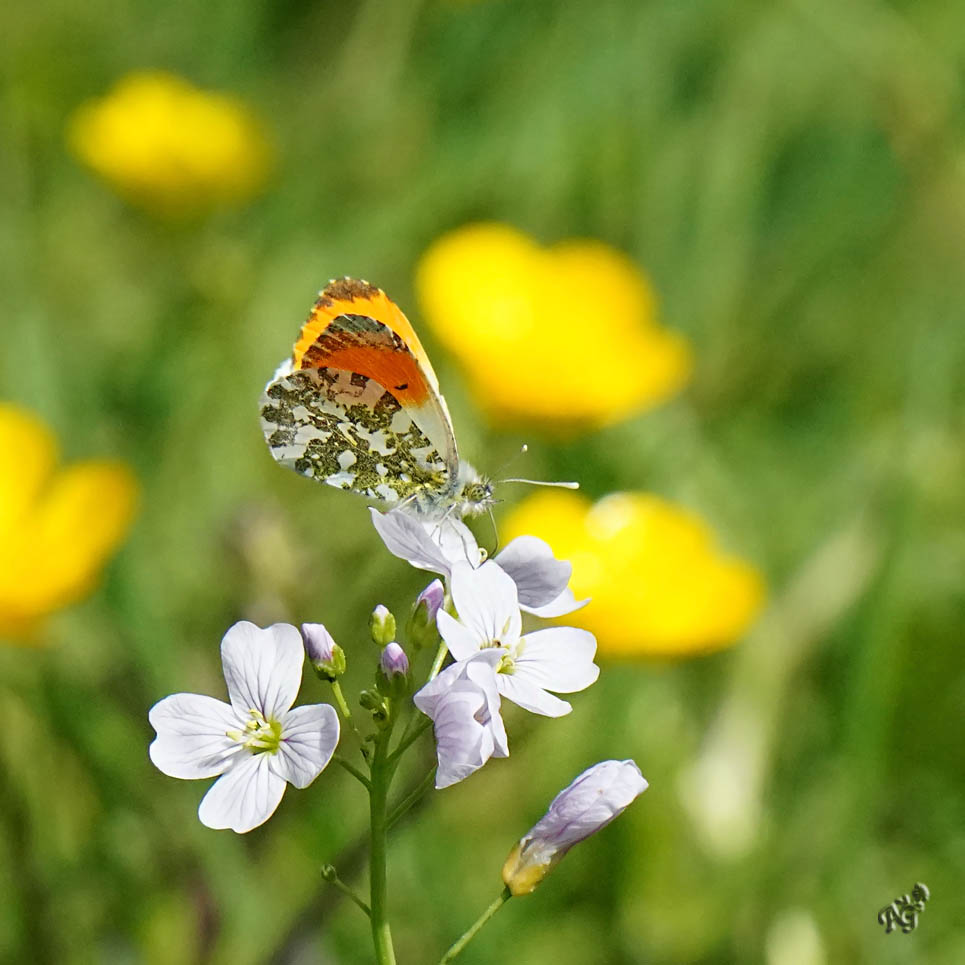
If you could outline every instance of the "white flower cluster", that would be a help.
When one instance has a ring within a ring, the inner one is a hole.
[[[549,545],[534,536],[523,536],[512,541],[491,560],[486,560],[470,530],[460,521],[425,522],[400,512],[381,513],[373,508],[372,519],[389,551],[416,567],[445,576],[457,617],[440,608],[436,618],[439,632],[455,661],[414,695],[415,705],[434,721],[438,761],[436,788],[443,788],[462,780],[495,756],[508,756],[507,735],[499,712],[502,697],[531,712],[554,718],[570,713],[571,705],[553,694],[582,691],[596,681],[600,669],[593,663],[597,641],[588,631],[557,625],[522,634],[522,611],[539,616],[560,616],[582,607],[587,601],[576,602],[568,586],[572,565],[555,558]]]
[[[508,757],[508,739],[500,711],[503,697],[531,712],[552,718],[570,713],[570,704],[555,695],[582,691],[598,679],[595,638],[586,630],[554,625],[523,634],[523,612],[540,617],[561,616],[582,607],[568,588],[572,566],[555,558],[546,542],[531,536],[518,537],[489,561],[468,528],[457,520],[426,522],[396,510],[385,514],[372,510],[373,522],[390,552],[414,565],[445,577],[455,614],[446,611],[443,585],[435,579],[418,598],[424,621],[435,625],[453,661],[412,696],[417,707],[433,721],[438,761],[435,784],[442,789],[466,778],[493,757]],[[339,740],[339,718],[334,708],[326,704],[291,708],[300,686],[305,649],[317,675],[334,682],[345,669],[345,655],[321,624],[305,624],[301,630],[279,623],[265,629],[241,621],[228,630],[220,647],[230,703],[195,694],[175,694],[154,705],[149,718],[158,735],[150,749],[151,761],[168,776],[190,778],[220,777],[202,800],[198,815],[206,826],[245,832],[264,822],[277,809],[288,783],[303,789],[329,764]],[[408,681],[409,659],[394,638],[396,622],[384,608],[376,608],[370,628],[383,649],[379,670],[385,680]]]

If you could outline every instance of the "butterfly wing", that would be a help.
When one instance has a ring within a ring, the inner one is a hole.
[[[457,478],[459,462],[449,414],[428,359],[406,317],[378,288],[347,279],[331,283],[321,294],[296,343],[291,362],[281,367],[262,398],[262,422],[265,435],[275,460],[305,475],[391,503],[424,493],[430,500],[451,490]]]
[[[445,491],[450,477],[447,464],[433,444],[392,394],[372,379],[358,373],[325,367],[314,369],[280,371],[266,389],[262,402],[262,426],[273,457],[281,464],[311,478],[393,504],[423,492]]]

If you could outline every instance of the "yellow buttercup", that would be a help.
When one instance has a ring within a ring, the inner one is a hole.
[[[44,617],[90,593],[102,568],[128,530],[134,514],[138,488],[131,471],[121,463],[87,460],[58,469],[57,442],[48,427],[33,414],[12,404],[0,403],[0,638],[24,642],[36,640],[35,633]]]
[[[567,430],[609,424],[665,401],[687,384],[693,366],[688,341],[656,323],[655,297],[650,284],[629,258],[598,240],[571,240],[546,248],[510,226],[486,222],[461,228],[437,240],[422,257],[415,279],[422,309],[437,337],[455,354],[465,370],[480,407],[496,421],[522,422]]]
[[[566,618],[596,633],[601,654],[625,657],[648,656],[680,657],[715,650],[733,644],[744,634],[758,614],[764,598],[763,577],[747,562],[720,552],[707,525],[695,515],[650,493],[613,493],[594,504],[580,494],[547,490],[530,496],[512,512],[504,527],[506,539],[529,532],[551,542],[557,555],[573,563],[572,588],[577,598],[593,597],[587,608]]]

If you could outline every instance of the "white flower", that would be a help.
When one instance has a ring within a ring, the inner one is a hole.
[[[373,524],[389,551],[417,568],[440,574],[448,579],[454,566],[467,563],[475,568],[482,564],[486,555],[467,526],[459,520],[422,521],[402,511],[381,512],[370,507]],[[567,586],[572,570],[571,563],[556,559],[548,543],[534,536],[523,536],[513,540],[493,559],[517,582],[519,606],[526,611],[542,617],[560,616],[585,606],[588,600],[577,602]]]
[[[263,629],[243,620],[230,628],[222,640],[221,653],[230,704],[202,695],[181,693],[164,698],[151,709],[149,719],[158,735],[149,748],[152,762],[171,778],[196,779],[222,775],[207,792],[199,807],[199,818],[207,827],[246,832],[265,822],[278,807],[288,782],[301,789],[309,785],[329,762],[339,740],[339,722],[335,709],[328,705],[309,705],[291,709],[300,686],[304,654],[301,634],[294,626],[279,624]]]
[[[506,731],[499,712],[500,698],[496,684],[495,668],[503,657],[501,649],[480,652],[465,660],[451,665],[414,695],[413,700],[417,707],[433,720],[437,746],[438,767],[435,786],[440,789],[459,782],[481,767],[493,756],[506,758],[509,752]]]
[[[571,693],[585,689],[598,679],[599,669],[593,662],[596,648],[595,638],[587,631],[570,627],[551,627],[521,636],[521,617],[515,582],[493,561],[474,569],[466,563],[453,565],[450,591],[458,614],[458,620],[443,610],[437,616],[438,629],[455,661],[466,660],[478,651],[500,648],[505,652],[497,666],[497,686],[503,696],[529,711],[556,718],[570,712],[572,706],[548,692]]]
[[[478,565],[482,560],[482,554],[472,533],[461,521],[450,518],[437,521],[424,521],[398,510],[382,513],[374,507],[370,507],[373,524],[389,551],[414,567],[448,577],[452,564],[460,561]]]
[[[571,847],[604,827],[617,817],[649,786],[633,760],[610,760],[595,764],[584,772],[554,798],[546,814],[513,848],[503,868],[503,879],[514,895],[529,894],[562,858]]]

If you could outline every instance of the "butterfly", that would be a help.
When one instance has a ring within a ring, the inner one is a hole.
[[[428,519],[478,514],[493,503],[493,484],[459,457],[450,414],[427,355],[408,319],[383,291],[365,281],[343,278],[331,281],[319,295],[295,343],[291,358],[281,364],[265,389],[260,403],[262,428],[274,460],[303,475]]]

